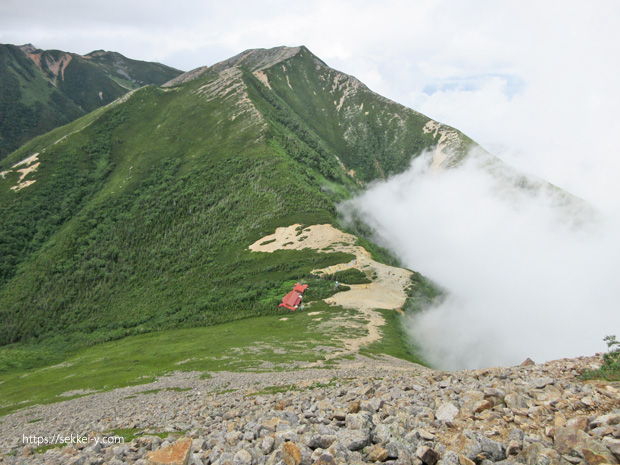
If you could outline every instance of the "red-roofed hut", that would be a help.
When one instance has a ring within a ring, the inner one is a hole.
[[[285,295],[279,307],[284,307],[294,311],[298,308],[302,300],[302,295],[308,286],[307,284],[303,285],[299,283],[296,283],[292,291]]]

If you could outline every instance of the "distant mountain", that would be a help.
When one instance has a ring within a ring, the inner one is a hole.
[[[270,253],[249,252],[248,246],[281,226],[338,223],[336,204],[353,196],[371,181],[405,171],[416,157],[430,150],[436,169],[455,166],[474,149],[488,159],[492,169],[501,173],[501,163],[460,132],[374,93],[356,78],[332,69],[303,46],[249,50],[221,63],[182,74],[160,87],[146,86],[61,128],[56,129],[28,143],[0,163],[0,340],[0,344],[42,342],[78,346],[160,329],[208,325],[277,311],[279,300],[298,279],[309,279],[314,298],[322,299],[335,291],[325,281],[309,277],[313,269],[350,260],[346,255],[287,250]],[[88,57],[56,58],[56,80],[75,62],[117,67],[115,55],[94,53]],[[50,74],[32,72],[45,91],[58,92]],[[381,251],[364,242],[377,255]],[[19,56],[20,50],[4,47]],[[526,188],[538,185],[528,181]]]
[[[93,110],[111,102],[129,91],[148,84],[161,84],[181,74],[181,71],[156,63],[143,62],[129,59],[115,52],[96,51],[84,56],[57,50],[39,50],[30,44],[22,46],[0,44],[0,160],[33,137],[65,124]]]
[[[0,163],[0,255],[0,344],[68,337],[80,345],[161,328],[211,324],[276,310],[280,292],[329,258],[313,252],[251,253],[247,246],[282,225],[336,223],[336,203],[349,198],[369,181],[406,170],[412,159],[428,148],[436,151],[439,163],[451,163],[476,144],[458,131],[378,95],[355,78],[330,68],[304,47],[281,47],[269,50],[250,50],[216,65],[180,75],[161,87],[148,86],[32,141]],[[56,80],[77,59],[56,56]],[[85,66],[104,57],[96,52],[78,61]],[[55,76],[46,72],[47,83]]]

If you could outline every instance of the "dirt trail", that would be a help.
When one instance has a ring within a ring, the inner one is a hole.
[[[249,247],[254,252],[271,252],[282,249],[295,250],[309,248],[324,252],[332,252],[337,251],[351,253],[357,257],[351,262],[314,270],[315,274],[331,274],[351,268],[356,268],[373,277],[371,284],[350,285],[351,290],[338,293],[325,300],[328,304],[355,309],[361,312],[359,319],[364,320],[368,334],[360,338],[343,338],[344,351],[332,354],[328,359],[357,352],[362,348],[381,338],[379,327],[385,324],[384,318],[374,309],[400,309],[406,300],[406,288],[410,283],[411,271],[390,266],[374,261],[363,247],[355,245],[356,237],[341,231],[327,224],[309,226],[303,229],[300,235],[299,224],[278,228],[275,233],[257,241]]]

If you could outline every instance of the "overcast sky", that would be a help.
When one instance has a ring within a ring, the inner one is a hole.
[[[131,58],[159,62],[184,70],[215,63],[250,48],[304,45],[332,67],[357,77],[374,91],[463,131],[490,151],[520,169],[546,179],[589,201],[604,217],[609,225],[587,240],[556,229],[537,198],[515,213],[514,206],[491,202],[492,183],[475,171],[464,170],[441,180],[420,182],[415,170],[367,194],[367,217],[373,219],[399,251],[416,250],[415,256],[403,255],[409,266],[431,276],[454,291],[454,298],[415,326],[433,339],[438,329],[454,333],[445,345],[428,346],[443,360],[467,352],[494,354],[492,334],[506,345],[506,356],[474,362],[454,360],[453,367],[479,363],[516,362],[523,352],[508,354],[508,348],[532,347],[531,352],[542,359],[603,349],[603,332],[617,333],[620,325],[617,308],[620,254],[617,237],[620,233],[620,51],[620,3],[616,0],[500,0],[421,0],[347,1],[339,0],[185,1],[0,0],[0,43],[32,43],[42,49],[58,49],[85,54],[95,49],[115,50]],[[390,192],[406,192],[409,200],[398,207],[398,214],[382,218],[385,203],[396,203]],[[580,346],[571,343],[586,332],[587,314],[598,320]],[[457,342],[457,335],[463,336],[463,319],[482,322],[465,334],[470,339]],[[403,218],[396,226],[388,222],[394,217]],[[538,324],[539,332],[532,332],[529,323]],[[489,346],[480,350],[477,341],[483,341]],[[526,342],[521,335],[532,334]]]

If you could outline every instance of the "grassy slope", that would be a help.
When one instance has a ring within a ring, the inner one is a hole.
[[[310,251],[283,251],[272,254],[249,253],[246,246],[280,226],[298,222],[309,224],[336,221],[335,203],[351,195],[357,184],[340,168],[336,157],[361,145],[368,139],[350,136],[349,126],[363,125],[366,114],[350,110],[342,128],[326,83],[334,75],[310,72],[316,65],[315,58],[303,49],[301,55],[285,62],[288,74],[278,77],[277,66],[267,71],[274,91],[270,91],[246,69],[242,77],[250,97],[264,117],[242,111],[235,98],[225,94],[210,101],[199,91],[218,77],[210,74],[167,91],[153,87],[140,89],[125,103],[105,108],[29,143],[0,164],[0,171],[35,152],[41,152],[39,170],[30,176],[38,182],[18,193],[8,190],[18,179],[15,172],[0,181],[0,250],[7,259],[0,263],[0,339],[5,346],[0,352],[0,372],[7,397],[40,382],[36,377],[22,385],[18,375],[39,366],[77,356],[75,350],[99,351],[102,346],[79,348],[128,336],[147,339],[157,348],[173,333],[158,330],[202,326],[276,313],[278,301],[295,280],[306,278],[312,269],[350,260],[343,254],[320,254]],[[416,355],[403,348],[403,335],[388,326],[385,341],[368,349],[368,353],[389,353],[413,360]],[[362,153],[347,160],[347,169],[371,166],[362,179],[378,177],[374,154]],[[165,359],[160,368],[130,369],[129,377],[142,373],[151,376],[173,368],[177,360]],[[117,364],[132,351],[133,338],[121,340]],[[319,279],[311,284],[320,299],[328,295]],[[387,147],[398,143],[397,131],[383,141]],[[388,103],[379,114],[387,119],[395,104]],[[410,118],[422,118],[418,125],[428,120],[412,111]],[[289,93],[288,81],[300,91]],[[114,386],[130,382],[122,376]],[[375,106],[386,103],[375,96]],[[60,393],[43,394],[48,400]],[[324,109],[331,116],[319,119]],[[99,389],[84,382],[78,386]],[[368,133],[379,135],[381,127]],[[140,334],[156,331],[151,337]]]
[[[286,314],[288,320],[280,320],[280,316],[262,316],[210,327],[164,331],[134,336],[79,350],[58,365],[26,370],[14,370],[2,376],[3,382],[0,386],[0,415],[34,404],[66,400],[62,393],[78,389],[103,390],[124,386],[151,382],[157,377],[175,370],[190,371],[247,370],[271,370],[290,369],[297,362],[312,362],[324,360],[329,351],[341,349],[342,345],[336,337],[343,328],[338,328],[336,319],[355,312],[338,308],[330,308],[329,312],[323,313],[321,322],[317,321],[306,311]],[[325,323],[332,320],[336,325],[330,330],[325,330]],[[18,404],[27,397],[26,404]]]
[[[32,138],[71,121],[93,110],[111,102],[131,89],[148,84],[161,84],[179,75],[181,72],[163,65],[127,59],[121,55],[109,52],[89,58],[85,58],[75,55],[58,78],[46,67],[47,60],[56,61],[67,53],[57,50],[41,51],[41,63],[43,69],[39,69],[17,46],[0,44],[0,160]],[[123,69],[132,79],[118,73],[119,68]]]
[[[286,314],[286,319],[276,316],[262,316],[201,328],[170,330],[132,336],[75,351],[60,364],[22,370],[16,369],[4,372],[0,386],[0,416],[31,405],[68,400],[67,392],[78,390],[102,391],[130,385],[145,384],[174,371],[258,371],[291,370],[300,362],[325,362],[320,366],[329,367],[339,359],[324,360],[344,347],[340,339],[345,332],[349,336],[362,335],[364,331],[360,323],[355,329],[350,327],[356,311],[334,307],[318,302],[306,310]],[[416,362],[421,362],[411,348],[404,343],[396,312],[382,311],[388,323],[381,329],[384,338],[363,350],[364,355],[388,354]],[[321,311],[320,320],[309,312]],[[24,356],[31,357],[32,353],[23,352]]]
[[[337,144],[319,136],[313,128],[317,122],[296,112],[274,80],[275,92],[270,92],[249,73],[244,74],[250,96],[268,120],[264,122],[247,112],[231,120],[239,110],[233,98],[196,98],[196,91],[217,76],[208,76],[167,92],[153,87],[138,90],[126,103],[104,110],[92,124],[57,144],[49,145],[49,138],[38,140],[18,151],[2,169],[34,152],[40,152],[41,167],[33,176],[38,182],[18,193],[8,190],[16,182],[16,172],[0,182],[0,203],[5,221],[1,227],[0,246],[7,259],[0,270],[0,309],[3,324],[0,334],[2,344],[68,338],[81,345],[156,329],[215,323],[268,312],[275,302],[273,288],[280,290],[282,279],[298,278],[327,258],[302,251],[304,266],[293,265],[286,251],[261,259],[246,250],[247,245],[277,226],[297,221],[308,223],[335,221],[335,203],[349,195],[355,185],[336,163]],[[308,95],[320,94],[321,74],[311,80],[308,65],[314,61],[307,51],[287,62],[292,83],[305,89],[308,106],[322,107],[331,96],[313,102]],[[324,121],[326,127],[335,126],[329,119]]]
[[[211,324],[273,312],[287,281],[303,277],[313,268],[348,260],[343,254],[284,251],[274,254],[250,254],[246,246],[284,222],[334,222],[334,202],[340,194],[322,191],[320,182],[323,177],[311,169],[299,169],[294,160],[278,147],[277,140],[265,135],[266,127],[245,115],[231,120],[221,116],[234,111],[226,101],[197,99],[194,92],[205,82],[192,82],[180,89],[167,92],[154,88],[143,88],[122,105],[107,109],[89,126],[57,144],[49,145],[50,137],[29,144],[4,163],[4,168],[32,153],[43,150],[35,184],[17,193],[8,189],[16,180],[15,172],[0,182],[0,204],[4,218],[0,246],[9,259],[3,263],[0,302],[2,343],[41,342],[64,347],[83,346],[144,331]]]
[[[0,45],[0,160],[8,154],[33,137],[46,132],[58,126],[66,123],[84,114],[80,108],[51,84],[34,64],[18,47],[10,45]]]
[[[130,59],[118,53],[114,52],[94,51],[85,56],[89,61],[98,65],[104,70],[109,77],[117,78],[119,83],[126,87],[134,89],[145,85],[152,84],[160,85],[165,83],[178,76],[180,71],[162,64],[142,61]]]
[[[423,127],[431,120],[424,115],[375,94],[355,78],[331,69],[309,51],[303,47],[297,56],[267,70],[266,74],[274,91],[293,113],[306,123],[309,131],[318,136],[323,143],[323,147],[339,157],[348,170],[355,170],[355,178],[365,182],[404,171],[413,159],[426,149],[433,147],[437,142],[430,133],[423,133]],[[461,133],[462,146],[457,150],[464,152],[473,142]]]

